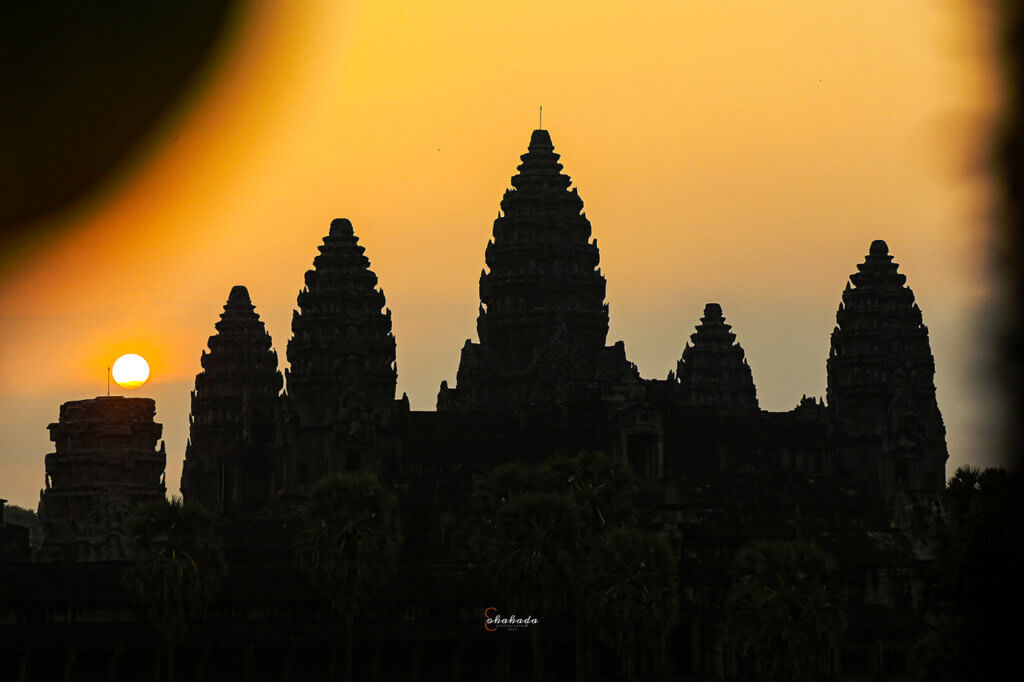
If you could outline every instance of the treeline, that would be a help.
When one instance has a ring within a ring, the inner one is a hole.
[[[33,510],[18,506],[19,505],[5,504],[4,509],[3,520],[5,523],[35,529],[38,525],[38,518],[36,512]]]
[[[928,628],[915,645],[915,667],[918,679],[938,682],[1014,679],[1019,665],[1014,654],[1022,639],[1021,614],[1023,609],[1021,583],[1024,578],[1024,544],[1021,540],[1021,522],[1024,517],[1024,480],[1019,472],[996,468],[959,467],[948,483],[942,504],[947,515],[946,523],[935,530],[935,565],[937,569],[937,593],[927,617]]]
[[[650,494],[628,467],[593,452],[571,457],[560,457],[532,466],[516,463],[504,465],[479,478],[458,525],[469,568],[492,587],[497,606],[489,630],[507,626],[500,618],[516,616],[529,631],[532,647],[531,675],[536,682],[548,679],[546,658],[560,655],[559,668],[573,667],[577,682],[616,668],[618,680],[655,679],[669,675],[666,648],[680,617],[679,555],[664,533],[657,530],[655,506],[642,497]],[[720,619],[728,637],[759,678],[777,680],[812,680],[826,677],[845,626],[845,593],[837,583],[835,562],[812,541],[752,542],[736,555],[730,566],[731,584]],[[381,591],[396,574],[403,542],[396,495],[370,473],[348,473],[324,478],[309,493],[296,537],[296,561],[344,622],[343,680],[354,680],[354,627],[364,604]],[[131,531],[139,560],[125,575],[126,584],[164,636],[166,679],[174,679],[175,651],[191,622],[215,598],[227,570],[211,513],[177,499],[149,505]],[[573,624],[572,651],[551,651],[545,629],[560,623]],[[339,676],[333,650],[328,678]]]
[[[688,550],[685,536],[675,548],[659,527],[657,495],[626,466],[594,452],[533,464],[509,463],[479,477],[457,524],[459,556],[489,586],[497,607],[487,629],[508,626],[500,618],[516,616],[529,631],[533,654],[528,666],[535,682],[551,678],[547,668],[572,669],[577,682],[616,670],[620,681],[669,677],[668,641],[678,647],[682,592],[680,581],[680,554]],[[1024,494],[1020,475],[1002,470],[961,467],[949,481],[940,505],[945,521],[933,529],[934,567],[926,613],[927,627],[913,648],[909,667],[920,680],[1008,679],[1008,652],[1020,641],[1021,577],[1024,573],[1024,548],[1019,533]],[[828,680],[835,671],[836,649],[846,630],[847,593],[835,560],[811,539],[750,542],[714,566],[726,577],[723,593],[706,604],[726,643],[738,654],[744,675],[763,680]],[[397,495],[370,473],[347,473],[322,479],[308,494],[296,530],[294,559],[345,624],[343,645],[332,650],[329,677],[353,680],[357,652],[353,632],[363,607],[396,577],[403,544]],[[163,636],[166,679],[175,679],[175,652],[190,626],[219,594],[227,568],[213,513],[175,498],[146,505],[129,531],[137,560],[125,571],[124,584]],[[33,511],[12,505],[5,508],[5,522],[37,529],[38,521]],[[549,627],[573,627],[569,650],[552,648]],[[342,654],[343,668],[333,659]]]
[[[38,544],[40,529],[38,516],[34,510],[25,508],[17,505],[5,504],[3,510],[3,521],[7,524],[24,527],[29,529],[29,542],[31,547],[36,547]]]

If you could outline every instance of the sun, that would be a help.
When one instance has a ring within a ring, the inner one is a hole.
[[[145,383],[149,376],[150,370],[148,363],[144,358],[136,354],[126,354],[119,357],[114,363],[111,370],[112,377],[119,386],[130,389],[137,388]]]

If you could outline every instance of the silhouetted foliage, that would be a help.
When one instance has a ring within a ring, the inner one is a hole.
[[[128,589],[143,607],[148,617],[164,635],[167,645],[167,680],[174,680],[175,645],[183,636],[189,621],[198,615],[215,596],[226,573],[225,560],[214,531],[214,517],[207,509],[193,503],[184,503],[178,496],[168,500],[159,500],[142,506],[130,529],[131,541],[139,560],[127,570],[125,578]]]
[[[915,642],[911,649],[915,679],[925,682],[956,682],[969,679],[970,667],[968,653],[964,646],[964,635],[966,631],[966,619],[962,616],[945,614],[936,616],[929,616],[926,620],[926,630]]]
[[[325,477],[312,488],[304,513],[298,549],[299,564],[306,570],[315,586],[329,599],[336,610],[344,615],[346,640],[345,679],[349,682],[353,679],[354,645],[354,622],[364,601],[396,574],[400,548],[403,541],[399,525],[397,497],[383,486],[374,475],[360,471]]]
[[[915,644],[914,653],[918,679],[939,680],[1000,679],[1012,674],[1006,652],[1019,643],[1020,628],[1019,615],[1024,604],[1016,586],[1024,570],[1024,552],[1020,540],[1021,514],[1024,509],[1024,487],[1019,473],[996,468],[982,469],[963,466],[949,479],[944,495],[944,505],[949,516],[949,524],[938,531],[936,564],[940,571],[940,591],[946,606],[929,617],[927,630]]]
[[[618,653],[624,676],[630,681],[635,678],[636,654],[641,654],[655,642],[662,640],[678,619],[677,560],[667,539],[661,534],[630,528],[610,528],[601,539],[600,550],[594,553],[591,577],[595,589],[588,599],[588,610],[598,624],[598,632]]]
[[[572,611],[576,619],[576,679],[583,680],[587,615],[596,616],[605,624],[606,639],[626,660],[636,648],[650,645],[655,640],[646,626],[637,628],[633,639],[615,629],[616,617],[635,624],[634,616],[645,619],[660,637],[671,623],[646,596],[657,594],[661,606],[675,605],[674,561],[662,561],[672,553],[667,541],[661,536],[636,530],[637,479],[629,468],[598,453],[583,453],[574,457],[557,457],[534,467],[518,463],[502,465],[477,481],[467,521],[472,528],[469,538],[478,566],[518,609],[531,609],[542,618]],[[535,670],[539,680],[543,666],[543,652],[535,650]],[[633,670],[631,657],[623,668]],[[658,571],[668,565],[668,577]],[[622,547],[631,540],[629,552]],[[537,627],[531,633],[537,642]],[[631,642],[625,649],[619,644]]]
[[[481,537],[479,544],[482,565],[494,579],[504,585],[519,608],[531,609],[538,613],[552,614],[564,610],[568,596],[564,588],[579,576],[577,552],[582,525],[578,514],[566,496],[551,492],[525,492],[510,498],[498,506],[488,533]]]
[[[629,467],[611,459],[602,453],[588,451],[571,458],[564,456],[548,460],[539,468],[545,479],[559,491],[567,495],[581,522],[577,566],[578,574],[571,591],[576,617],[576,681],[581,682],[585,676],[584,665],[587,615],[593,609],[588,609],[587,598],[604,587],[616,577],[607,577],[595,561],[605,549],[605,533],[618,526],[633,527],[637,522],[636,506],[638,491],[637,478]]]
[[[636,512],[637,481],[634,473],[625,465],[614,461],[602,454],[588,451],[571,458],[562,456],[546,461],[540,469],[541,476],[557,489],[564,491],[569,495],[573,505],[578,511],[584,524],[584,530],[592,534],[606,527],[622,524],[636,524]]]
[[[18,506],[18,505],[7,504],[3,506],[4,514],[3,522],[30,528],[38,523],[38,519],[35,511]]]
[[[845,611],[846,597],[835,581],[836,566],[834,560],[814,542],[799,540],[795,541],[755,541],[739,550],[730,569],[734,579],[725,601],[725,631],[739,646],[742,653],[751,656],[758,674],[765,680],[811,680],[825,672],[839,638],[846,629]]]
[[[39,531],[40,526],[37,514],[34,510],[7,503],[4,507],[4,522],[12,525],[16,525],[28,528],[30,532],[30,545],[35,546]]]
[[[539,467],[532,467],[522,463],[516,462],[498,466],[475,482],[472,502],[475,512],[483,514],[485,519],[489,518],[498,505],[511,497],[528,492],[554,491],[555,487],[554,483]]]
[[[542,621],[565,611],[571,602],[571,594],[567,587],[580,579],[579,546],[582,526],[579,516],[566,495],[548,491],[526,491],[505,496],[495,505],[494,512],[482,521],[481,532],[474,536],[474,547],[479,557],[479,565],[492,582],[498,584],[517,612],[522,610]],[[544,654],[539,633],[541,625],[534,625],[530,631],[533,647],[535,680],[544,680]],[[505,480],[518,482],[512,471],[498,473]]]

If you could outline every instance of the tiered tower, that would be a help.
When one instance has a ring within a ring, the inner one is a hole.
[[[292,484],[305,485],[330,472],[340,469],[368,468],[353,443],[363,447],[375,440],[377,428],[393,407],[396,384],[396,343],[392,333],[391,310],[385,309],[386,297],[377,286],[377,279],[348,219],[335,219],[314,260],[314,268],[305,273],[305,287],[298,295],[299,310],[294,313],[292,323],[293,336],[286,351],[290,369],[286,370],[287,394],[292,430],[297,439],[293,444],[294,467],[290,474]]]
[[[593,380],[601,368],[609,322],[608,307],[604,302],[606,282],[599,269],[599,252],[596,240],[590,241],[591,226],[583,211],[583,203],[569,177],[561,173],[562,167],[547,130],[534,130],[527,151],[501,202],[501,212],[493,224],[493,240],[486,246],[485,261],[490,270],[482,272],[479,285],[481,302],[477,324],[479,345],[468,341],[463,348],[455,390],[442,383],[437,408],[501,406],[541,402],[554,397],[549,389]]]
[[[197,375],[191,399],[190,436],[186,451],[181,488],[184,497],[222,513],[247,513],[265,502],[277,486],[274,473],[280,467],[278,429],[279,392],[283,383],[272,341],[257,313],[244,286],[234,286],[216,326],[216,332],[208,341],[210,352],[203,351],[201,358],[202,372]]]
[[[844,469],[873,479],[877,471],[877,482],[884,494],[890,495],[900,488],[924,491],[943,489],[947,454],[944,425],[937,405],[934,381],[934,361],[920,308],[884,241],[873,241],[869,253],[847,285],[836,318],[827,365],[828,386],[827,397],[844,441]]]
[[[730,331],[732,325],[726,324],[719,303],[708,303],[695,333],[691,335],[692,346],[687,343],[677,366],[677,378],[680,388],[681,404],[691,406],[708,406],[730,412],[751,412],[759,409],[751,370],[745,358],[743,348],[736,341],[736,335]]]
[[[41,493],[38,512],[43,536],[39,558],[57,561],[114,561],[130,558],[127,530],[139,504],[163,498],[166,490],[163,479],[166,457],[163,443],[155,449],[163,427],[154,421],[155,401],[147,398],[100,397],[93,399],[67,402],[60,407],[59,422],[48,426],[56,450],[45,457],[46,487]]]

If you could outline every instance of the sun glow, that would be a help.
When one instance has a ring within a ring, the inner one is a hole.
[[[114,363],[111,370],[112,377],[119,386],[130,389],[137,388],[144,384],[149,377],[150,369],[146,360],[138,354],[126,354],[118,358]]]

